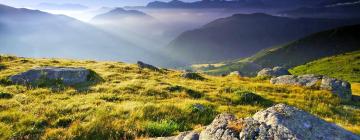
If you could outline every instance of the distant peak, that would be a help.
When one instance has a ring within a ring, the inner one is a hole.
[[[234,14],[233,17],[273,17],[273,16],[268,14],[262,13],[252,13],[250,14]]]

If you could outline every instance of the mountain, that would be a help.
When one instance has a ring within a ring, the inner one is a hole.
[[[286,45],[278,47],[267,49],[260,52],[250,57],[243,59],[239,61],[230,63],[226,65],[207,71],[209,73],[215,74],[219,74],[228,73],[232,71],[241,71],[245,75],[254,76],[261,69],[267,67],[281,66],[285,67],[290,68],[310,62],[321,58],[340,54],[353,51],[360,50],[360,25],[353,25],[349,26],[341,27],[321,32],[313,34],[298,40],[292,42]]]
[[[101,30],[93,26],[63,15],[55,15],[40,11],[21,8],[19,9],[3,5],[0,5],[0,19],[1,31],[0,46],[1,44],[0,53],[5,54],[9,54],[30,57],[50,57],[73,58],[107,60],[120,60],[128,62],[135,62],[138,60],[147,60],[152,62],[153,55],[122,38],[116,37]]]
[[[168,45],[167,50],[174,58],[191,64],[198,63],[206,63],[219,61],[232,60],[234,59],[248,57],[263,49],[287,43],[287,42],[301,38],[312,33],[345,25],[349,25],[357,23],[360,23],[359,19],[344,19],[340,20],[336,19],[291,18],[273,16],[260,13],[256,13],[254,14],[237,14],[230,17],[218,19],[197,29],[184,32]]]
[[[80,4],[76,4],[68,3],[63,4],[47,3],[41,3],[37,5],[36,8],[46,10],[84,10],[88,9],[88,7]]]
[[[95,16],[92,20],[97,21],[109,21],[119,20],[127,18],[133,18],[152,19],[152,17],[143,12],[136,10],[126,10],[122,8],[116,8],[106,13]]]
[[[325,3],[323,3],[315,7],[303,7],[296,9],[279,12],[279,14],[287,16],[296,17],[317,17],[338,18],[359,18],[360,16],[360,5],[360,1],[358,0],[349,0],[347,1],[342,1],[344,2],[338,1],[329,1]]]
[[[351,82],[355,82],[359,83],[360,81],[360,51],[354,51],[356,52],[352,52],[344,54],[328,57],[313,61],[306,64],[295,67],[290,70],[291,73],[296,75],[309,74],[313,74],[326,75]]]
[[[145,7],[150,8],[183,8],[187,9],[196,8],[292,8],[304,6],[314,5],[319,4],[324,1],[327,1],[325,0],[320,0],[316,1],[312,0],[263,0],[204,0],[192,2],[185,2],[178,0],[174,0],[167,2],[157,1],[151,2]]]

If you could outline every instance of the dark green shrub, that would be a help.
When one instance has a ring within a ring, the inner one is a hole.
[[[232,103],[242,105],[257,105],[268,106],[272,105],[272,102],[268,100],[265,99],[259,95],[256,94],[251,92],[245,91],[239,91],[235,92],[236,96],[233,98],[232,99]]]
[[[58,127],[66,127],[70,126],[70,124],[74,121],[70,118],[60,118],[55,122],[55,126]]]
[[[201,123],[200,124],[206,125],[212,122],[212,121],[215,117],[217,114],[217,113],[212,106],[202,105],[204,104],[200,104],[196,103],[198,104],[194,104],[188,107],[189,108],[191,112],[188,117],[192,119],[189,121],[197,124]]]
[[[202,93],[194,90],[190,89],[177,85],[173,86],[171,86],[166,88],[166,90],[170,91],[171,92],[180,92],[185,91],[187,95],[188,95],[193,98],[200,98],[202,97]]]
[[[13,97],[13,95],[9,93],[0,92],[0,99],[9,99]]]
[[[187,79],[198,80],[205,80],[205,78],[200,75],[200,74],[192,72],[189,72],[185,73],[181,76]]]
[[[0,64],[0,71],[6,69],[6,66],[2,64]]]
[[[99,98],[108,102],[112,102],[121,101],[121,98],[116,95],[104,95]]]
[[[148,135],[152,137],[156,137],[169,136],[171,135],[178,130],[180,126],[176,122],[170,121],[161,121],[159,122],[149,122],[145,127],[145,133]]]
[[[185,88],[181,86],[177,85],[172,86],[168,87],[165,89],[168,90],[170,92],[180,92],[184,90]]]
[[[202,93],[199,92],[191,89],[187,89],[186,92],[190,97],[197,99],[202,97]]]

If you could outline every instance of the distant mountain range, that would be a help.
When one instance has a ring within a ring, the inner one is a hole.
[[[320,4],[328,1],[330,0],[202,0],[194,2],[185,2],[178,0],[173,0],[169,2],[156,1],[152,2],[151,2],[145,7],[152,8],[292,8],[306,6],[310,6]]]
[[[25,9],[23,8],[19,9],[3,5],[0,5],[0,53],[10,54],[29,57],[49,57],[72,58],[107,60],[119,60],[129,62],[135,62],[138,60],[148,60],[148,62],[153,62],[155,55],[149,53],[145,50],[123,39],[107,33],[93,26],[63,15],[53,15],[42,11]]]
[[[339,18],[359,18],[360,16],[360,0],[349,0],[345,1],[330,1],[326,3],[323,3],[317,6],[313,7],[303,7],[296,9],[279,12],[279,14],[294,17],[318,17]]]
[[[92,20],[98,21],[103,20],[108,20],[112,21],[119,20],[126,18],[140,18],[145,19],[143,18],[152,19],[152,17],[143,12],[136,10],[126,10],[122,8],[116,8],[112,10],[103,14],[98,15],[93,18]]]
[[[307,63],[320,58],[326,57],[353,51],[360,50],[360,25],[353,25],[349,26],[341,27],[321,32],[313,34],[298,40],[282,46],[268,49],[262,51],[250,57],[234,62],[228,64],[208,71],[206,72],[213,74],[221,74],[228,73],[232,71],[241,71],[244,75],[248,75],[253,76],[261,69],[267,67],[281,66],[289,68]]]
[[[84,10],[88,9],[88,7],[80,4],[76,4],[68,3],[63,4],[47,3],[41,3],[37,5],[36,8],[44,10]]]
[[[263,49],[284,44],[290,41],[295,40],[310,34],[324,30],[346,25],[350,25],[360,23],[360,19],[326,19],[304,18],[294,18],[280,17],[259,13],[253,14],[237,14],[230,17],[219,19],[207,24],[200,28],[193,30],[184,32],[169,44],[167,48],[167,51],[178,60],[181,60],[190,64],[199,63],[205,63],[229,60],[246,57],[250,56]]]

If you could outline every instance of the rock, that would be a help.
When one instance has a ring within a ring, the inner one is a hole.
[[[242,119],[236,119],[234,115],[225,113],[217,116],[210,125],[206,127],[206,129],[202,131],[197,139],[196,133],[192,132],[186,132],[174,137],[162,138],[160,139],[173,140],[189,140],[186,138],[192,138],[192,140],[264,140],[360,140],[359,136],[348,131],[334,124],[325,121],[299,109],[283,104],[278,104],[265,110],[257,112],[256,114],[251,117]]]
[[[294,107],[289,106],[284,104],[278,104],[263,111],[257,112],[252,118],[260,123],[265,123],[266,127],[264,125],[263,131],[258,131],[259,133],[258,135],[263,137],[264,139],[268,139],[268,138],[277,140],[278,139],[301,139],[316,140],[320,139],[327,140],[356,140],[360,139],[360,137],[350,132],[345,130],[334,124],[329,123],[315,116]]]
[[[72,85],[80,83],[86,82],[90,79],[89,78],[91,71],[84,68],[80,68],[62,67],[40,67],[42,68],[37,68],[29,70],[23,73],[16,75],[10,77],[10,81],[17,84],[37,84],[43,80],[58,80],[62,82],[62,84],[67,85]]]
[[[322,76],[318,76],[310,74],[311,75],[294,76],[296,75],[287,75],[281,76],[274,78],[273,77],[270,81],[271,84],[288,85],[293,85],[309,87],[315,86],[318,81],[321,80]]]
[[[323,77],[321,84],[321,89],[329,90],[333,93],[337,95],[342,99],[348,101],[350,101],[352,97],[352,94],[351,87],[350,83],[349,83],[345,81],[334,79],[336,78]]]
[[[182,77],[188,79],[199,80],[203,80],[206,78],[204,78],[200,75],[197,73],[191,72],[187,72],[183,74],[182,73]]]
[[[199,134],[195,132],[189,131],[187,132],[183,132],[176,136],[169,137],[165,137],[153,138],[149,140],[198,140],[199,138]]]
[[[160,71],[160,69],[156,67],[149,64],[144,63],[140,61],[139,62],[138,60],[137,65],[142,69],[146,68],[154,71]]]
[[[290,74],[287,69],[286,69],[282,67],[274,67],[273,69],[267,68],[265,68],[258,72],[257,76],[262,77],[276,77],[284,75],[290,75]]]
[[[238,138],[238,133],[230,128],[229,125],[229,123],[236,120],[235,116],[230,114],[221,114],[217,116],[209,126],[207,126],[205,130],[200,133],[200,135],[199,139],[202,140],[237,140]]]
[[[234,71],[228,74],[231,76],[242,76],[241,72],[239,71]]]
[[[183,139],[184,140],[198,140],[199,138],[199,134],[195,132],[190,132],[190,133],[186,135]]]
[[[206,110],[206,107],[204,105],[197,103],[193,105],[192,104],[192,108],[195,110],[202,112]]]
[[[321,76],[310,74],[308,75],[295,76],[293,75],[286,75],[275,78],[272,78],[270,81],[271,84],[284,85],[292,85],[309,87],[313,87],[320,86],[321,89],[330,91],[334,94],[336,95],[344,101],[348,101],[351,100],[352,95],[350,83],[340,80],[334,78],[330,78],[325,76]]]

